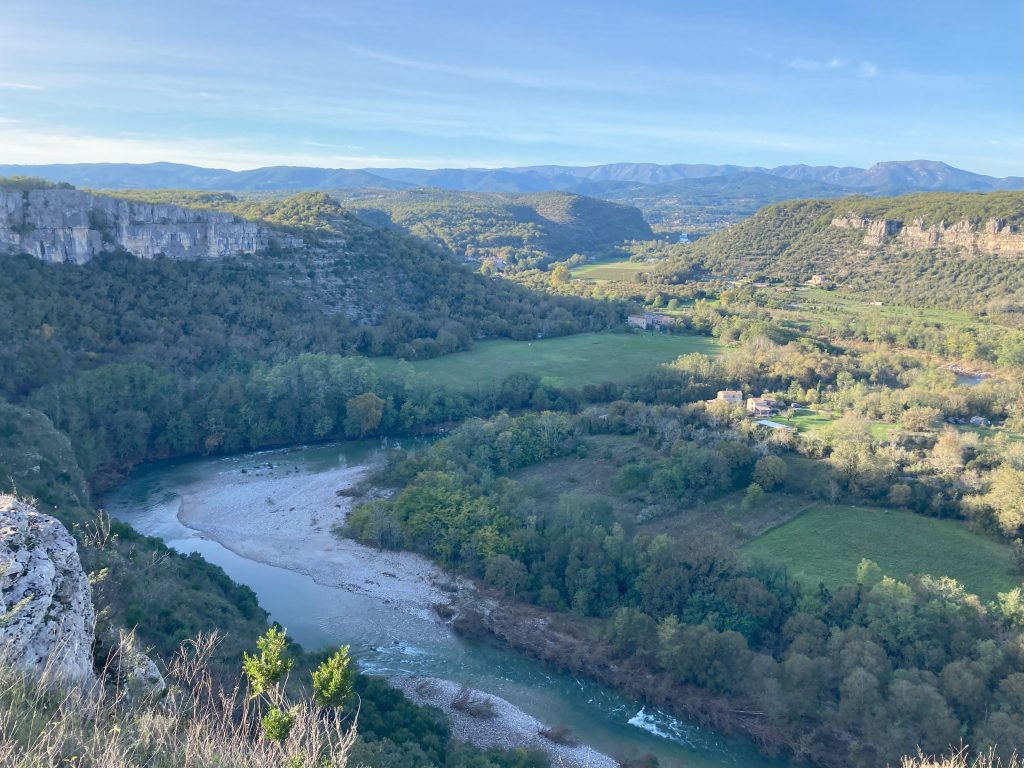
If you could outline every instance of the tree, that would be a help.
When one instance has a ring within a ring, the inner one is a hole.
[[[368,392],[348,399],[346,403],[345,432],[346,436],[354,438],[365,437],[379,427],[384,411],[385,401],[374,393]]]
[[[757,460],[754,469],[753,480],[766,491],[772,491],[782,486],[788,477],[788,468],[784,460],[774,455],[767,455]]]
[[[743,507],[748,509],[756,506],[764,499],[765,492],[761,485],[753,481],[747,488],[746,492],[742,501]]]
[[[991,474],[991,486],[989,492],[982,498],[992,508],[998,525],[1003,532],[1010,535],[1018,534],[1024,526],[1024,472],[1004,464]]]
[[[269,706],[262,720],[264,736],[271,741],[284,741],[288,738],[298,713],[298,708],[288,706],[283,692],[288,674],[295,662],[285,656],[286,631],[271,627],[264,636],[257,639],[258,655],[243,654],[243,670],[249,682],[251,699],[263,698]]]
[[[552,286],[562,285],[569,282],[571,278],[571,272],[565,264],[559,263],[554,266],[551,270],[549,281]]]
[[[936,408],[928,406],[915,406],[906,410],[901,416],[901,424],[906,431],[917,432],[921,432],[933,429],[941,416],[943,412]]]
[[[354,739],[354,727],[345,735],[338,729],[336,717],[320,718],[310,708],[310,703],[292,703],[286,693],[288,675],[295,663],[286,654],[286,631],[275,626],[268,629],[265,635],[257,639],[258,654],[243,653],[242,669],[249,683],[249,700],[259,700],[266,709],[261,720],[263,735],[268,741],[282,743],[288,740],[298,718],[303,717],[303,723],[313,722],[327,731],[327,739],[315,739],[323,755],[307,755],[313,765],[332,765],[331,753],[341,749],[344,756]],[[311,704],[321,708],[341,709],[352,694],[355,676],[346,646],[339,649],[312,671],[313,695]]]
[[[355,669],[350,665],[349,650],[347,645],[340,648],[312,672],[314,700],[318,706],[342,708],[352,695],[355,676]]]
[[[526,567],[523,563],[504,554],[499,554],[487,559],[485,566],[485,580],[502,591],[514,599],[520,587],[526,581],[528,574]]]

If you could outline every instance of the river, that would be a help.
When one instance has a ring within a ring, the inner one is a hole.
[[[377,595],[318,583],[314,562],[308,574],[285,569],[240,555],[231,541],[223,539],[236,552],[182,524],[177,517],[185,499],[199,502],[225,484],[260,474],[279,483],[287,480],[297,486],[314,483],[322,473],[363,464],[379,456],[380,442],[348,442],[337,444],[261,452],[231,457],[163,463],[144,467],[103,500],[108,512],[146,535],[159,537],[179,552],[196,552],[224,569],[231,578],[252,588],[273,620],[281,623],[293,638],[309,649],[348,643],[363,672],[386,676],[423,675],[464,683],[507,700],[545,723],[567,725],[582,742],[617,759],[653,753],[663,766],[778,768],[785,764],[762,757],[748,744],[651,710],[604,687],[557,672],[514,651],[485,643],[464,641],[426,612],[416,615]]]

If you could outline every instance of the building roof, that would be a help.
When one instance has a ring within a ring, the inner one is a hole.
[[[759,425],[773,429],[794,432],[796,431],[795,427],[790,426],[766,419],[762,419],[755,422]]]

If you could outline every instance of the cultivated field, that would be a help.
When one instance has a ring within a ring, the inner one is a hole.
[[[958,522],[929,518],[909,512],[844,506],[817,506],[742,547],[741,552],[746,559],[760,558],[783,562],[795,577],[811,586],[823,583],[831,589],[854,580],[858,563],[863,557],[875,561],[887,575],[900,579],[916,572],[954,578],[984,599],[993,599],[996,593],[1014,588],[1015,581],[1010,573],[1010,553],[1007,547],[972,533]]]
[[[401,362],[385,358],[374,359],[374,363],[385,371],[403,365],[427,377],[436,385],[467,389],[500,381],[514,372],[539,375],[544,383],[558,387],[574,387],[611,381],[629,381],[681,356],[696,352],[713,355],[721,349],[718,343],[709,337],[647,332],[609,332],[584,334],[532,341],[499,340],[478,342],[472,350],[421,361]]]
[[[635,275],[651,271],[654,265],[627,261],[604,262],[584,265],[571,271],[571,277],[596,282],[621,281],[628,281]]]

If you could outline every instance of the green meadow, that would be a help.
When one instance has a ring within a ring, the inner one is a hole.
[[[772,417],[773,421],[794,427],[800,432],[815,432],[823,430],[839,419],[840,415],[829,412],[804,409],[795,409],[794,415],[790,417],[778,416]],[[869,425],[869,430],[874,440],[883,440],[887,438],[890,432],[898,428],[898,425],[879,421],[872,421]]]
[[[620,281],[628,281],[635,275],[650,271],[653,267],[649,264],[627,261],[607,262],[589,264],[573,269],[570,274],[575,278],[597,282]]]
[[[763,559],[785,563],[793,576],[811,587],[821,583],[832,589],[854,580],[857,566],[863,557],[876,562],[885,574],[898,579],[921,573],[954,578],[972,592],[987,600],[1016,586],[1010,571],[1010,551],[1008,547],[973,533],[956,521],[930,518],[904,511],[844,506],[818,506],[769,531],[744,546],[740,551],[745,559]]]
[[[709,337],[658,332],[605,332],[584,334],[530,341],[495,340],[476,343],[471,350],[426,360],[407,362],[384,358],[375,359],[374,363],[383,371],[405,366],[417,373],[427,377],[435,384],[464,390],[500,381],[514,373],[537,374],[546,385],[568,388],[611,381],[618,382],[634,379],[682,355],[698,352],[709,355],[717,355],[721,348],[717,341]]]

